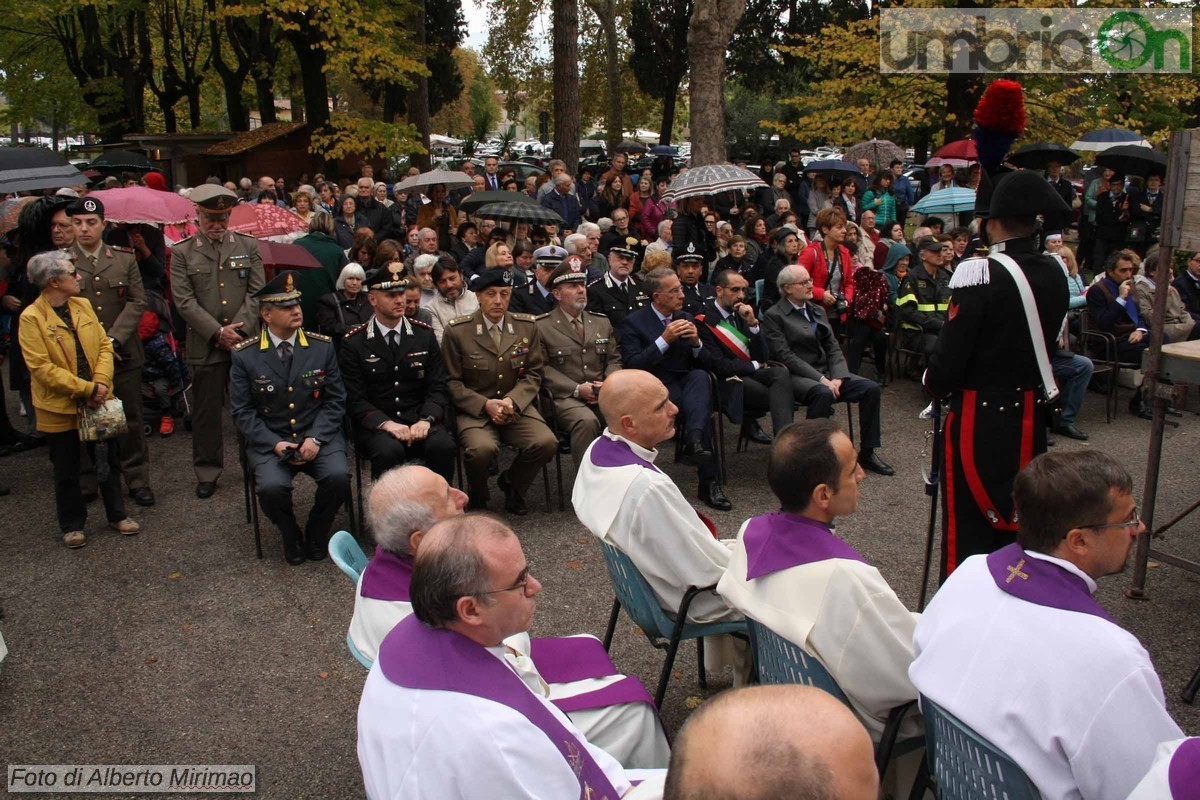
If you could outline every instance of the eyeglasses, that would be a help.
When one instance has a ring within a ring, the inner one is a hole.
[[[1137,528],[1143,523],[1137,508],[1132,513],[1132,518],[1128,521],[1116,523],[1106,523],[1083,525],[1075,526],[1082,529],[1089,529],[1098,530],[1108,528]]]
[[[790,283],[784,284],[784,287],[792,285],[799,285],[804,286],[811,285],[815,282],[811,278],[806,280],[800,281],[794,281]]]
[[[705,224],[708,226],[715,226],[716,224],[716,220],[709,219],[705,219]]]
[[[481,596],[503,593],[520,589],[522,593],[528,595],[528,585],[531,579],[530,569],[531,565],[527,564],[526,568],[522,571],[517,582],[510,586],[500,589],[492,590],[480,593]]]

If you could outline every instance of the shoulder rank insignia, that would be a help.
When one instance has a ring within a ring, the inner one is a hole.
[[[464,315],[455,318],[449,321],[448,325],[454,326],[468,322],[472,319],[472,315]]]
[[[257,338],[247,338],[233,347],[234,351],[239,351],[244,349],[252,345],[260,343]]]
[[[115,245],[108,245],[109,248],[114,251],[123,253],[132,254],[135,252],[132,248],[123,246]]]
[[[534,321],[543,319],[549,316],[549,312],[546,312],[533,316]]]
[[[586,311],[587,314],[603,319],[607,320],[609,318],[605,314],[597,312]]]
[[[171,247],[175,247],[187,243],[191,242],[195,236],[188,236],[171,245]]]
[[[408,318],[407,321],[411,325],[429,330],[433,330],[432,326],[424,322],[417,319],[412,318]]]
[[[304,332],[308,338],[319,341],[328,342],[326,343],[332,342],[332,338],[327,335],[309,331]]]
[[[511,313],[511,317],[515,319],[531,322],[535,321],[538,318],[534,315],[526,313],[515,312]]]
[[[367,329],[369,325],[369,321],[368,323],[363,323],[346,332],[345,337],[353,336]]]

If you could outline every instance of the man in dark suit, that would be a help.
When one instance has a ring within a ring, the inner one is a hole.
[[[791,375],[795,399],[806,405],[808,419],[832,417],[834,402],[858,402],[861,433],[859,464],[865,469],[887,476],[894,475],[894,470],[875,453],[881,442],[880,417],[880,388],[877,383],[850,373],[824,309],[812,302],[813,282],[807,270],[800,265],[789,265],[780,272],[777,283],[782,299],[764,313],[762,325],[771,359],[784,363]]]
[[[724,270],[716,275],[716,296],[705,302],[696,317],[702,340],[712,356],[713,371],[717,375],[724,406],[731,420],[742,425],[743,433],[749,440],[762,444],[770,444],[772,440],[761,428],[755,417],[769,411],[771,415],[773,431],[776,435],[793,420],[793,392],[789,372],[784,366],[769,366],[767,349],[754,308],[745,300],[749,285],[746,278],[733,270]]]
[[[349,416],[355,424],[358,439],[370,459],[373,481],[393,467],[418,457],[449,482],[453,477],[456,443],[444,424],[449,402],[447,375],[433,327],[406,316],[408,290],[416,286],[403,276],[402,264],[395,263],[372,271],[366,278],[367,297],[375,313],[368,322],[347,332],[338,358],[347,392]]]
[[[1187,260],[1186,270],[1172,282],[1183,300],[1193,318],[1200,321],[1200,252],[1191,252]]]
[[[693,243],[689,243],[684,252],[676,254],[674,264],[676,273],[680,280],[684,291],[684,299],[683,310],[692,315],[699,314],[705,303],[715,297],[715,291],[712,285],[700,281],[705,266],[703,254],[697,251]]]
[[[1163,179],[1161,175],[1151,174],[1146,178],[1144,190],[1130,190],[1130,208],[1131,234],[1135,226],[1139,228],[1140,240],[1133,243],[1134,249],[1144,256],[1159,240],[1163,210],[1164,196],[1162,189]]]
[[[582,220],[581,210],[578,199],[572,192],[573,181],[570,175],[561,173],[554,178],[554,188],[546,193],[539,201],[542,206],[559,214],[564,220],[561,233],[565,235],[574,231]]]
[[[293,272],[282,272],[255,294],[264,328],[260,336],[245,340],[233,350],[229,393],[233,419],[246,441],[247,459],[254,472],[259,502],[265,515],[280,529],[287,563],[294,565],[325,558],[333,521],[339,508],[349,496],[349,473],[342,427],[346,396],[331,338],[302,330],[303,320]],[[292,484],[298,471],[310,475],[318,486],[303,534],[297,522],[292,504]]]
[[[510,306],[511,311],[538,316],[548,313],[556,307],[555,295],[550,291],[550,280],[553,273],[567,256],[565,249],[552,245],[548,245],[534,250],[534,280],[529,281],[527,285],[513,290]]]
[[[1076,193],[1074,187],[1068,179],[1062,176],[1062,163],[1057,161],[1047,161],[1046,168],[1046,178],[1051,188],[1055,191],[1068,207],[1071,207],[1076,197]]]
[[[631,274],[637,253],[631,246],[618,244],[610,248],[608,255],[609,270],[602,278],[587,284],[588,305],[586,310],[607,316],[615,328],[631,313],[649,304],[651,300],[643,287],[642,280]]]
[[[710,507],[725,511],[733,507],[721,488],[718,465],[714,463],[710,419],[712,398],[707,370],[713,368],[712,352],[703,346],[694,317],[682,310],[684,295],[678,276],[671,270],[660,268],[645,275],[644,285],[650,300],[648,305],[628,315],[617,327],[624,368],[646,370],[658,377],[668,389],[671,401],[678,407],[683,417],[684,433],[684,456],[698,466],[699,488],[697,496]]]

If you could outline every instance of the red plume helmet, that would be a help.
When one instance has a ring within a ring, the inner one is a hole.
[[[980,163],[984,170],[992,174],[997,170],[1014,142],[1023,134],[1027,120],[1021,83],[1005,79],[997,79],[987,87],[976,108],[974,115],[976,126],[973,135]]]

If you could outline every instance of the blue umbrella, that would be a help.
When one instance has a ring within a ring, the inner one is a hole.
[[[649,150],[649,155],[656,157],[673,157],[677,155],[677,148],[667,145],[656,145]]]
[[[969,212],[974,210],[976,193],[972,188],[954,187],[927,194],[911,208],[912,212],[924,214]]]
[[[1111,127],[1089,132],[1074,142],[1071,146],[1072,150],[1102,151],[1118,145],[1134,144],[1149,147],[1150,145],[1140,134],[1121,128]]]
[[[855,165],[845,161],[833,159],[822,159],[808,162],[804,167],[804,172],[816,172],[828,174],[842,174],[850,176],[859,174],[859,170]]]

